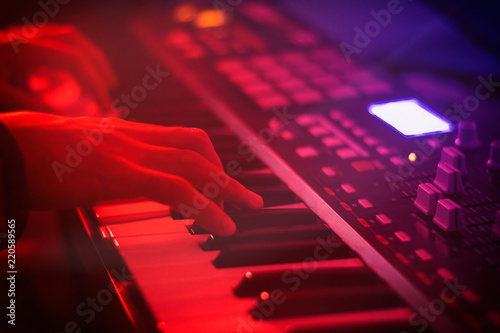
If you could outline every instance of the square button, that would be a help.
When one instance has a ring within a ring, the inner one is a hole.
[[[317,137],[322,136],[328,134],[328,130],[323,127],[319,126],[312,126],[311,128],[310,126],[308,130],[310,134]]]
[[[388,224],[392,223],[392,220],[384,214],[378,214],[375,216],[377,220],[378,221],[383,224]]]
[[[323,166],[322,171],[326,176],[332,177],[330,176],[335,176],[336,174],[335,170],[333,168],[329,167],[324,167]]]
[[[301,92],[296,92],[291,95],[292,100],[299,104],[308,104],[323,101],[323,97],[319,92],[312,90],[308,89],[310,90],[299,91]]]
[[[350,194],[351,193],[355,193],[356,191],[356,190],[352,185],[348,184],[341,184],[342,191],[343,189],[346,193]]]
[[[374,207],[373,206],[373,205],[368,199],[362,198],[360,199],[358,199],[358,204],[359,202],[360,206],[366,209]]]
[[[262,109],[270,109],[274,107],[282,107],[288,104],[288,99],[285,97],[279,94],[273,94],[273,95],[261,97],[256,98],[255,101]]]
[[[362,160],[364,161],[356,161],[351,163],[351,166],[359,172],[363,172],[373,170],[376,168],[369,162],[367,161]]]
[[[337,149],[336,153],[340,158],[345,159],[349,159],[357,157],[358,155],[355,151],[349,148],[348,148]]]
[[[325,146],[330,148],[333,147],[337,147],[342,145],[343,143],[339,138],[331,136],[327,137],[322,138],[322,141]]]
[[[358,96],[358,94],[356,90],[352,87],[347,85],[343,85],[338,87],[327,89],[327,93],[331,98],[335,100],[352,98]]]
[[[310,146],[304,146],[296,148],[296,152],[300,157],[305,158],[316,156],[318,155],[318,153],[316,149],[314,147]]]

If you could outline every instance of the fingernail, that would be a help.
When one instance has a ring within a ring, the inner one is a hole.
[[[262,208],[263,206],[263,200],[261,196],[251,191],[248,191],[249,196],[253,206],[256,208]]]

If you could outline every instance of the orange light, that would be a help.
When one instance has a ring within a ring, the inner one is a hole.
[[[195,21],[195,25],[200,28],[218,27],[223,25],[226,24],[226,17],[222,11],[218,10],[205,10],[197,14]]]
[[[252,272],[249,271],[245,273],[245,277],[248,279],[251,279],[253,276]]]
[[[265,291],[262,291],[260,294],[261,301],[262,300],[268,300],[269,298],[269,293]]]
[[[408,157],[409,161],[411,162],[415,162],[417,158],[416,154],[413,152],[409,154]]]
[[[196,14],[196,10],[195,6],[189,4],[185,4],[177,7],[175,13],[175,17],[177,21],[182,22],[189,22],[193,20],[195,18]]]

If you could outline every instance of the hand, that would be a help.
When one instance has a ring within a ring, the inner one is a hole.
[[[105,56],[94,44],[75,28],[69,25],[57,26],[49,24],[38,28],[32,36],[24,36],[20,27],[14,27],[2,33],[0,47],[0,57],[4,60],[0,69],[0,96],[5,104],[4,108],[15,110],[29,109],[57,113],[59,111],[31,91],[28,83],[31,75],[42,69],[71,75],[82,90],[96,100],[103,112],[109,111],[111,104],[111,100],[108,93],[109,88],[117,83],[116,77],[112,70],[110,65]]]
[[[9,129],[21,148],[25,160],[31,209],[56,209],[92,205],[100,201],[115,199],[143,197],[165,204],[196,220],[199,225],[218,235],[227,236],[235,233],[235,226],[232,221],[213,200],[224,200],[240,208],[257,209],[263,206],[262,198],[226,175],[222,169],[222,165],[206,133],[199,129],[175,127],[165,127],[135,123],[113,118],[72,118],[33,112],[15,112],[0,115],[0,119]]]

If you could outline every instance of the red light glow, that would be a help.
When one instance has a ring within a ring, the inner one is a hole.
[[[260,293],[260,296],[261,300],[268,300],[270,296],[268,292],[264,291]]]

